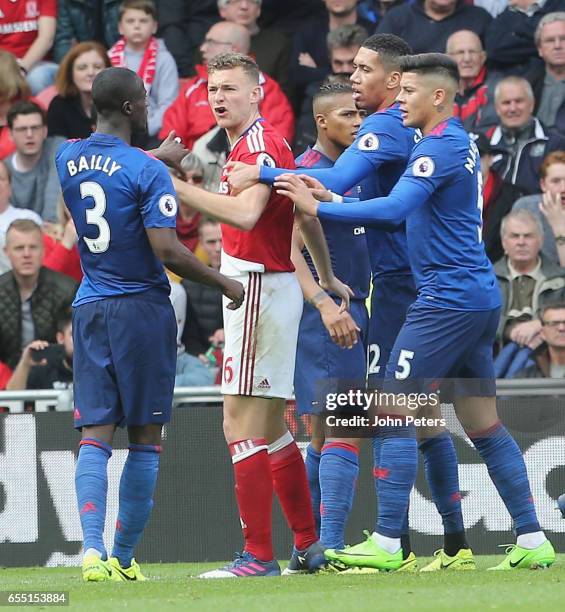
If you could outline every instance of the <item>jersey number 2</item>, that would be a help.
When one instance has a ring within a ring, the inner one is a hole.
[[[90,251],[95,254],[104,252],[108,249],[110,241],[110,227],[104,216],[106,208],[106,196],[104,190],[98,183],[91,181],[87,181],[80,184],[80,194],[82,199],[89,197],[93,198],[94,202],[94,207],[86,210],[86,220],[87,224],[96,225],[99,231],[98,237],[94,239],[85,237],[84,240]]]

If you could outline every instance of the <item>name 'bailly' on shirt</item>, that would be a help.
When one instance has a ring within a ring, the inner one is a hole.
[[[91,155],[90,157],[80,156],[78,160],[78,166],[75,160],[69,160],[66,164],[70,176],[75,176],[76,174],[86,170],[99,170],[111,176],[123,167],[114,161],[108,156],[106,156],[102,164],[103,155]]]

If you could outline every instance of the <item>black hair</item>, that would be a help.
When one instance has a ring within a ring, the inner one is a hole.
[[[350,84],[339,81],[329,81],[325,80],[319,87],[316,91],[313,96],[313,102],[320,98],[343,94],[352,94],[352,88]]]
[[[16,117],[21,115],[40,114],[42,125],[46,125],[46,115],[43,109],[35,103],[27,100],[22,100],[14,103],[10,108],[7,114],[7,119],[8,127],[12,129]]]
[[[374,52],[378,53],[382,61],[390,67],[398,68],[400,64],[400,58],[412,54],[412,49],[408,43],[403,39],[393,34],[383,33],[379,33],[371,36],[364,41],[361,46]]]
[[[112,67],[102,70],[95,78],[92,87],[92,97],[94,106],[97,112],[102,115],[114,112],[121,112],[123,105],[126,101],[135,101],[139,98],[141,90],[140,85],[142,82],[139,76],[134,72],[126,68],[120,67]]]
[[[438,76],[452,80],[457,87],[459,80],[459,73],[457,63],[448,55],[441,53],[426,53],[403,57],[401,61],[401,67],[404,72],[413,72],[418,74]]]
[[[70,309],[64,307],[58,314],[56,318],[56,328],[57,332],[64,333],[64,332],[68,325],[72,323],[72,314]]]

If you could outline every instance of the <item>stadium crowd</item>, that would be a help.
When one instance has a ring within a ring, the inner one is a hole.
[[[87,138],[95,126],[91,90],[94,77],[108,65],[128,67],[140,75],[148,93],[148,134],[135,134],[134,144],[149,150],[174,131],[192,152],[183,161],[183,180],[216,192],[229,147],[225,131],[217,126],[207,100],[207,63],[222,52],[230,51],[253,55],[261,70],[261,113],[292,145],[296,156],[316,140],[311,98],[324,80],[347,81],[353,70],[353,60],[365,37],[378,32],[400,35],[416,52],[445,52],[457,62],[461,79],[455,113],[477,140],[484,184],[483,239],[502,291],[503,305],[495,349],[499,376],[565,377],[565,0],[286,0],[123,0],[46,0],[0,3],[0,389],[65,388],[72,380],[72,342],[68,312],[81,274],[76,234],[63,202],[53,159],[63,139]],[[224,340],[220,291],[180,279],[170,272],[171,297],[179,326],[177,380],[178,385],[205,385],[217,382]],[[180,200],[177,221],[178,238],[203,261],[218,270],[222,236],[219,225]]]

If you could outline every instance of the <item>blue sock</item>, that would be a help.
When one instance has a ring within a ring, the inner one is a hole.
[[[322,449],[319,471],[321,494],[321,524],[320,541],[325,547],[341,549],[344,547],[344,532],[347,519],[352,506],[356,482],[359,472],[358,449],[353,445],[341,442],[337,443],[325,443]]]
[[[378,435],[381,439],[380,458],[378,469],[378,515],[375,531],[382,535],[392,538],[400,538],[403,532],[403,527],[408,509],[410,493],[416,480],[418,460],[416,434],[414,425],[404,425],[402,426],[380,426]]]
[[[150,515],[153,504],[153,496],[158,474],[160,446],[134,444],[130,444],[128,456],[121,477],[119,495],[119,509],[112,556],[117,558],[123,568],[130,567],[134,549],[139,541]]]
[[[452,533],[464,531],[463,518],[461,508],[461,496],[459,486],[457,456],[451,435],[445,431],[439,435],[425,440],[419,447],[424,459],[425,475],[435,504],[441,516],[445,533]]]
[[[107,489],[108,485],[107,470],[107,464],[112,452],[112,447],[102,441],[95,438],[85,438],[80,442],[75,474],[75,486],[84,543],[84,550],[94,549],[100,552],[102,559],[106,559],[107,555],[103,540],[103,536],[106,512]]]
[[[321,453],[318,453],[310,444],[307,448],[305,464],[307,475],[308,483],[311,495],[312,505],[315,521],[316,533],[320,536],[320,512],[321,494],[320,487],[319,472]]]
[[[500,423],[483,434],[474,435],[471,439],[488,469],[489,474],[496,488],[513,520],[515,530],[517,535],[540,531],[540,526],[537,518],[525,465],[521,451],[513,438],[502,424]]]

